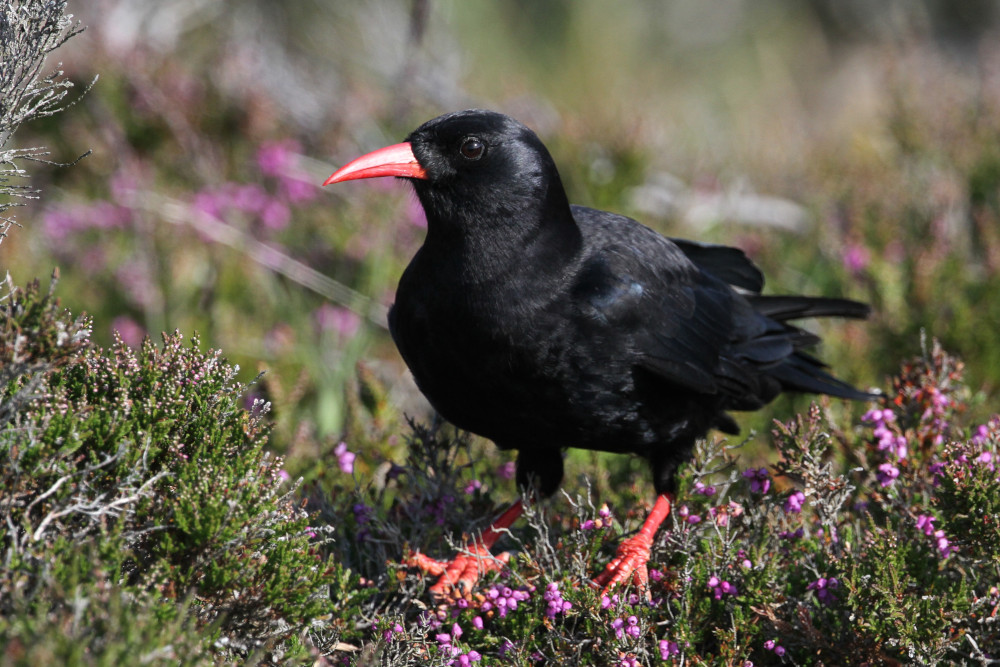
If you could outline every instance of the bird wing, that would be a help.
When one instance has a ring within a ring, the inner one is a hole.
[[[583,318],[589,323],[592,335],[603,335],[593,328],[605,328],[627,338],[636,364],[673,383],[707,395],[729,390],[744,393],[753,380],[735,364],[725,362],[736,344],[763,331],[764,323],[754,316],[752,307],[723,280],[701,269],[689,253],[745,289],[758,288],[762,280],[754,265],[738,250],[687,242],[680,245],[625,217],[576,206],[573,212],[585,236],[588,254],[576,276],[573,297]],[[759,350],[747,350],[765,359],[786,352],[767,343]]]
[[[582,316],[592,327],[607,328],[607,333],[592,330],[589,335],[626,336],[635,365],[671,383],[699,393],[724,395],[731,409],[754,409],[772,400],[782,389],[824,393],[850,398],[863,398],[867,395],[828,375],[823,364],[800,349],[817,343],[819,338],[787,322],[798,318],[832,316],[864,317],[868,307],[849,300],[793,296],[760,296],[763,275],[742,251],[734,248],[666,238],[628,218],[574,206],[574,214],[587,239],[587,253],[575,280],[574,299]]]

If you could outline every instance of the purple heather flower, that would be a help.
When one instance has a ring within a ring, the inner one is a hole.
[[[696,481],[694,485],[694,493],[703,495],[708,496],[713,496],[716,492],[716,487],[709,485],[704,485],[701,481]]]
[[[816,595],[820,602],[827,606],[837,601],[837,597],[834,593],[839,587],[839,582],[836,578],[830,577],[831,578],[822,577],[807,586],[807,590],[811,590],[815,591]]]
[[[289,203],[293,205],[300,205],[314,200],[318,195],[318,191],[316,186],[310,182],[299,177],[281,177],[279,184],[280,192]]]
[[[936,547],[943,558],[948,556],[951,553],[957,549],[951,545],[943,530],[936,530],[933,535]]]
[[[871,256],[869,249],[861,244],[850,242],[845,246],[842,256],[842,262],[845,269],[853,275],[861,274],[868,266],[870,262]]]
[[[314,311],[313,316],[317,325],[321,331],[332,331],[344,339],[351,339],[360,328],[361,320],[359,316],[351,310],[325,303]]]
[[[530,594],[528,591],[519,589],[515,590],[505,586],[504,587],[492,586],[487,592],[486,597],[489,598],[480,605],[480,611],[487,612],[496,608],[498,614],[501,618],[505,617],[508,612],[516,609],[520,601],[524,601],[530,598]]]
[[[550,619],[554,619],[557,615],[566,613],[573,607],[570,602],[563,600],[560,592],[558,583],[552,582],[547,585],[543,598],[547,603],[546,616]]]
[[[472,620],[472,624],[475,630],[482,630],[484,626],[484,622],[481,616],[477,615]]]
[[[794,531],[780,531],[778,534],[779,538],[785,540],[794,540],[801,539],[805,533],[804,529],[800,527]]]
[[[352,507],[356,522],[359,527],[357,538],[360,541],[366,540],[371,534],[367,526],[371,521],[375,511],[370,507],[363,503],[355,503]]]
[[[665,661],[680,653],[678,644],[676,642],[665,640],[661,640],[659,643],[659,648],[661,659]]]
[[[400,634],[404,632],[404,628],[399,623],[395,623],[392,628],[390,628],[384,632],[383,636],[386,642],[391,642],[395,634]]]
[[[277,177],[284,174],[295,165],[298,153],[302,151],[297,141],[286,139],[286,140],[265,142],[258,149],[256,155],[256,162],[258,167],[264,175]]]
[[[238,210],[249,213],[255,213],[260,211],[268,204],[271,199],[269,194],[260,186],[256,184],[242,184],[230,183],[223,186],[223,192],[228,198],[228,205]]]
[[[970,442],[975,445],[982,445],[986,443],[989,438],[989,429],[988,425],[984,424],[977,427],[970,439]]]
[[[992,462],[992,452],[983,452],[976,458],[976,462],[985,466],[990,470],[995,470],[995,466]]]
[[[677,513],[681,520],[687,523],[696,524],[700,522],[701,520],[700,516],[691,514],[690,508],[686,505],[682,505],[678,510]]]
[[[743,477],[749,480],[750,487],[752,492],[757,493],[766,494],[770,488],[771,482],[767,468],[763,467],[758,469],[750,468],[744,471]]]
[[[708,588],[712,591],[714,599],[719,600],[725,595],[735,595],[739,592],[736,587],[727,581],[720,580],[717,576],[713,575],[708,581]]]
[[[928,465],[928,472],[932,475],[933,481],[933,486],[939,486],[941,477],[944,473],[944,463],[940,462],[934,462]]]
[[[877,440],[876,446],[881,451],[887,451],[898,459],[906,458],[908,451],[906,438],[902,435],[895,432],[889,425],[896,421],[896,415],[889,409],[873,409],[863,415],[862,420],[873,425],[873,434]]]
[[[259,215],[261,222],[266,229],[273,231],[279,231],[287,227],[291,219],[291,212],[286,203],[276,199],[268,199],[259,211]]]
[[[626,618],[626,623],[627,627],[625,629],[626,634],[633,638],[638,638],[641,633],[641,629],[638,624],[638,618],[633,615]]]
[[[784,512],[791,514],[797,514],[801,512],[805,497],[804,493],[800,491],[795,491],[786,498],[784,505]]]
[[[774,640],[766,640],[763,645],[766,650],[773,651],[776,643]]]
[[[145,329],[132,318],[123,315],[115,318],[111,324],[111,329],[118,332],[123,342],[130,347],[136,348],[140,346],[146,334]]]
[[[356,454],[347,450],[347,446],[345,442],[340,442],[334,450],[334,454],[337,456],[339,468],[346,474],[352,474]]]
[[[191,203],[191,207],[196,210],[207,216],[220,220],[222,219],[222,210],[225,205],[221,198],[215,191],[206,189],[199,192],[195,195]]]
[[[515,462],[508,462],[500,465],[497,469],[496,473],[499,478],[506,481],[512,480],[516,472],[516,466]]]
[[[469,482],[464,489],[464,494],[470,495],[474,494],[476,490],[480,489],[482,487],[482,483],[479,480],[475,479]]]
[[[883,463],[878,466],[877,478],[882,487],[888,487],[897,479],[900,473],[899,469],[894,465],[890,463]]]
[[[927,536],[930,536],[934,534],[934,526],[933,524],[936,518],[930,515],[919,515],[916,520],[916,527]]]
[[[466,653],[458,655],[458,656],[448,664],[460,667],[468,667],[473,663],[481,660],[481,654],[474,650],[471,650]]]

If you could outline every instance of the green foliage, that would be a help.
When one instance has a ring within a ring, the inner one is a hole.
[[[333,582],[334,569],[318,549],[326,529],[313,527],[282,476],[281,461],[265,453],[267,405],[257,402],[249,412],[241,404],[246,387],[234,381],[238,369],[227,364],[217,351],[202,352],[196,336],[187,347],[179,334],[167,335],[159,348],[147,339],[137,351],[117,341],[110,351],[87,345],[87,321],[73,318],[35,284],[26,290],[12,290],[0,312],[5,342],[32,341],[3,346],[0,366],[7,377],[0,402],[18,407],[0,432],[0,507],[7,518],[0,531],[5,567],[0,575],[1,634],[13,660],[47,651],[70,660],[80,650],[104,665],[160,633],[179,635],[196,627],[203,633],[187,642],[220,656],[252,654],[305,657],[299,636],[332,609],[324,587]],[[54,637],[67,614],[79,625],[83,649]]]

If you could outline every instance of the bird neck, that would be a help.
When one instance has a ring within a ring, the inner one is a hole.
[[[450,264],[458,263],[456,274],[466,283],[502,280],[511,275],[528,270],[536,274],[561,272],[576,259],[582,244],[582,235],[574,219],[561,183],[556,180],[543,193],[535,192],[525,196],[514,196],[508,191],[504,197],[484,198],[460,207],[441,207],[433,198],[421,196],[428,219],[428,230],[424,245],[427,253]]]

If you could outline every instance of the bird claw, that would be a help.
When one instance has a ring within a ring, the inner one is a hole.
[[[648,583],[648,573],[647,564],[650,558],[652,539],[641,533],[624,540],[618,547],[615,557],[594,580],[594,584],[602,588],[602,594],[623,583],[630,578],[634,585],[644,588]]]
[[[440,561],[420,553],[412,553],[405,559],[404,564],[418,569],[427,574],[438,577],[438,581],[428,589],[435,600],[464,598],[468,599],[474,586],[483,575],[503,568],[509,562],[511,555],[508,551],[494,557],[485,546],[479,543],[472,543],[466,550],[458,554],[450,561]]]

